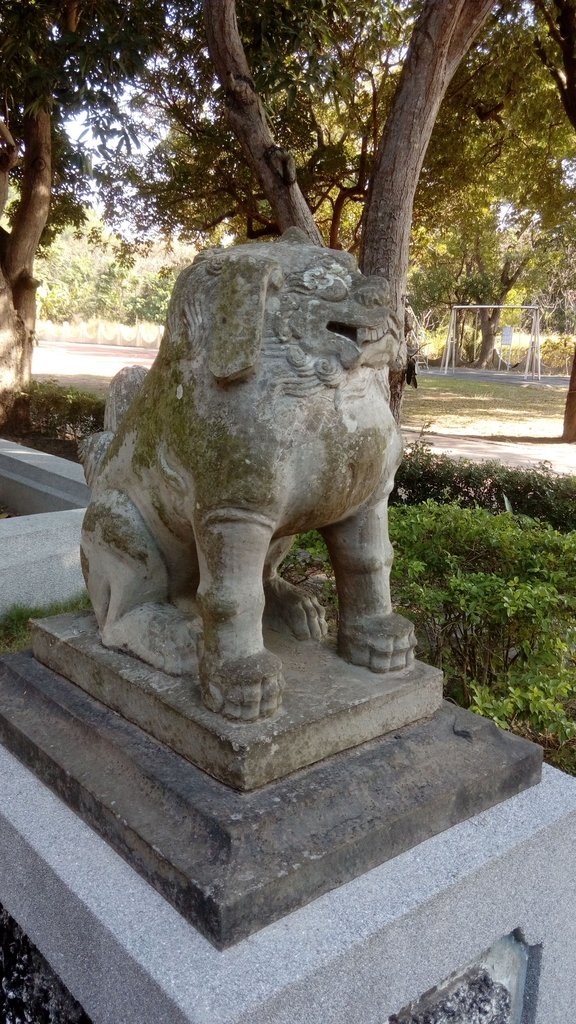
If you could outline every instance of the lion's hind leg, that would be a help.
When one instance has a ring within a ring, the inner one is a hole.
[[[119,491],[110,490],[92,501],[87,510],[82,531],[82,567],[104,646],[134,655],[156,668],[175,675],[193,671],[196,665],[196,650],[199,622],[176,608],[169,601],[169,576],[161,552],[138,510],[131,500]]]
[[[282,578],[277,572],[278,567],[288,552],[293,542],[293,537],[276,539],[270,546],[264,569],[264,587],[265,601],[264,624],[275,631],[282,632],[290,632],[296,639],[303,640],[313,639],[318,641],[327,634],[327,627],[324,608],[314,595]]]

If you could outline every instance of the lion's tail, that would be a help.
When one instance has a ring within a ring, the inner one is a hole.
[[[121,369],[111,381],[104,412],[104,429],[87,437],[80,442],[78,448],[79,459],[83,466],[85,478],[89,486],[93,486],[104,458],[118,430],[121,421],[131,403],[138,393],[148,372],[146,368],[136,365]]]

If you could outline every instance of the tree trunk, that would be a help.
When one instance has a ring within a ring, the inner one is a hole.
[[[367,274],[382,274],[390,281],[393,305],[402,324],[414,196],[424,157],[442,98],[458,65],[493,6],[493,0],[425,0],[421,14],[415,26],[404,67],[380,145],[364,218],[360,258],[360,266]],[[255,90],[238,31],[234,0],[204,0],[204,12],[209,51],[225,95],[229,124],[239,140],[246,158],[262,187],[281,231],[292,225],[300,226],[313,242],[324,244],[311,213],[297,184],[294,164],[290,155],[276,145],[266,119],[264,109]],[[391,376],[391,405],[398,418],[405,375],[405,348]]]
[[[425,0],[421,14],[414,28],[407,56],[380,144],[364,216],[360,260],[361,269],[368,274],[380,274],[389,279],[393,304],[401,324],[403,319],[414,196],[425,155],[440,105],[454,72],[492,8],[492,0],[462,0],[440,3],[436,0]],[[391,404],[395,414],[399,416],[405,373],[399,365],[390,372]],[[405,361],[405,352],[401,352],[399,362]]]
[[[550,56],[540,40],[536,37],[536,50],[540,58],[549,71],[558,90],[569,122],[576,130],[576,15],[574,0],[555,0],[551,11],[545,0],[535,0],[535,6],[542,14],[547,25],[549,35],[560,51],[562,67],[558,67],[554,57]],[[576,442],[576,349],[575,349],[565,409],[562,440],[571,443]]]
[[[25,381],[25,368],[22,364],[22,356],[25,346],[25,334],[22,322],[18,317],[14,308],[11,288],[2,274],[0,274],[0,427],[8,418],[17,396],[18,387]]]
[[[10,232],[2,230],[0,236],[0,424],[6,421],[18,392],[30,379],[36,315],[36,293],[37,283],[33,276],[34,256],[49,214],[51,190],[51,131],[50,114],[46,109],[34,115],[26,115],[23,124],[22,140],[24,149],[20,197]],[[0,163],[0,184],[2,194],[9,169],[4,169]]]
[[[573,359],[566,403],[565,408],[562,441],[572,443],[576,442],[576,347]]]
[[[324,245],[323,240],[297,182],[295,164],[292,155],[277,145],[268,124],[263,106],[255,89],[237,26],[235,0],[204,0],[204,14],[209,52],[219,80],[224,91],[227,119],[240,143],[246,159],[263,189],[280,231],[292,226],[300,227],[316,245]]]
[[[479,314],[481,333],[481,345],[480,352],[475,364],[479,368],[486,368],[492,362],[496,344],[496,336],[499,328],[501,313],[500,308],[480,309]]]

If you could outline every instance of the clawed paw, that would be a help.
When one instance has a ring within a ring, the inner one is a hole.
[[[277,657],[264,649],[258,653],[219,664],[208,655],[204,655],[200,664],[200,673],[203,701],[209,709],[231,719],[245,721],[252,721],[272,715],[280,705],[283,686],[282,663]]]
[[[365,667],[376,673],[398,671],[407,667],[413,662],[416,640],[413,624],[402,616],[392,613],[387,615],[367,616],[351,625],[341,624],[338,639],[338,652],[343,659],[353,664]]]
[[[303,640],[313,639],[318,641],[327,634],[327,626],[324,609],[316,597],[305,590],[295,586],[276,576],[264,582],[266,602],[264,616],[264,624],[277,631],[284,632],[288,629],[296,639]]]

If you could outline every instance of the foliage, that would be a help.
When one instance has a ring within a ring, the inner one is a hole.
[[[576,577],[574,571],[576,555],[576,532],[562,535],[549,526],[507,513],[495,516],[482,509],[469,509],[427,501],[419,506],[394,508],[391,518],[391,536],[396,552],[392,587],[398,607],[416,621],[424,658],[444,669],[448,696],[496,719],[500,725],[515,728],[555,748],[576,738],[576,727],[566,703],[576,697]]]
[[[296,162],[299,184],[327,241],[348,246],[355,242],[377,141],[396,81],[418,3],[350,3],[345,0],[314,0],[297,4],[269,0],[256,6],[238,5],[240,30],[256,86],[265,103],[267,116],[278,145],[290,151]],[[152,222],[169,232],[180,231],[186,238],[220,240],[224,231],[239,239],[278,232],[268,203],[256,184],[222,115],[222,91],[214,83],[214,71],[205,48],[201,4],[177,5],[164,51],[149,63],[142,89],[132,95],[131,106],[135,121],[149,130],[145,153],[124,154],[115,168],[103,169],[101,177],[108,214],[118,220],[128,217],[140,232],[147,233]]]
[[[408,291],[417,314],[433,311],[435,325],[443,319],[452,304],[502,304],[508,302],[529,304],[542,293],[547,305],[576,284],[574,265],[565,255],[574,248],[574,209],[576,198],[572,169],[576,151],[576,136],[566,131],[556,88],[534,49],[534,27],[529,5],[502,5],[456,73],[437,119],[415,201],[411,278]],[[489,349],[487,333],[484,357]]]
[[[36,260],[36,275],[42,282],[38,292],[40,317],[58,322],[99,318],[127,324],[143,321],[161,323],[165,321],[168,302],[179,270],[193,260],[194,250],[176,243],[168,249],[161,241],[140,247],[124,245],[121,239],[107,231],[99,218],[88,211],[86,225],[76,230],[67,227]]]
[[[20,428],[23,423],[27,430],[53,437],[78,441],[89,434],[103,429],[104,409],[105,399],[91,393],[64,387],[53,381],[41,382],[32,381],[26,390],[21,393],[14,415]],[[11,428],[9,423],[7,427],[8,433]]]
[[[390,535],[396,552],[391,578],[394,606],[416,623],[420,658],[444,669],[446,697],[544,745],[550,761],[576,773],[576,532],[562,534],[545,523],[507,513],[493,514],[481,508],[465,508],[455,503],[442,505],[430,500],[414,505],[390,508]],[[289,575],[310,561],[317,573],[320,565],[331,581],[331,592],[323,597],[336,604],[335,591],[326,546],[317,532],[300,535],[287,561]]]
[[[128,82],[134,87],[149,55],[156,50],[162,35],[166,11],[162,0],[129,0],[120,6],[107,0],[95,0],[89,5],[77,0],[64,4],[58,0],[4,0],[0,10],[0,36],[1,40],[0,89],[3,100],[3,114],[19,149],[25,150],[25,117],[48,110],[52,121],[52,155],[54,166],[51,216],[46,238],[65,223],[79,224],[83,218],[83,203],[91,194],[92,153],[85,146],[89,135],[92,149],[100,157],[130,150],[136,143],[134,127],[123,114],[123,95]],[[77,130],[75,141],[67,130],[67,122],[74,117],[79,117],[85,131]],[[22,201],[25,205],[31,197],[24,195],[12,201],[11,214],[15,217]],[[12,179],[17,190],[23,178],[18,164]]]
[[[576,529],[576,477],[554,474],[545,464],[533,469],[516,469],[495,461],[475,463],[464,459],[452,459],[446,455],[434,453],[427,444],[419,442],[408,448],[397,472],[395,486],[390,499],[392,505],[417,505],[429,499],[441,504],[456,503],[463,508],[481,508],[494,515],[505,511],[508,503],[515,514],[541,520],[564,534]]]
[[[29,646],[30,640],[29,620],[82,609],[91,607],[87,592],[83,592],[77,597],[67,602],[51,604],[47,606],[26,606],[14,605],[0,616],[0,653],[22,650]]]

